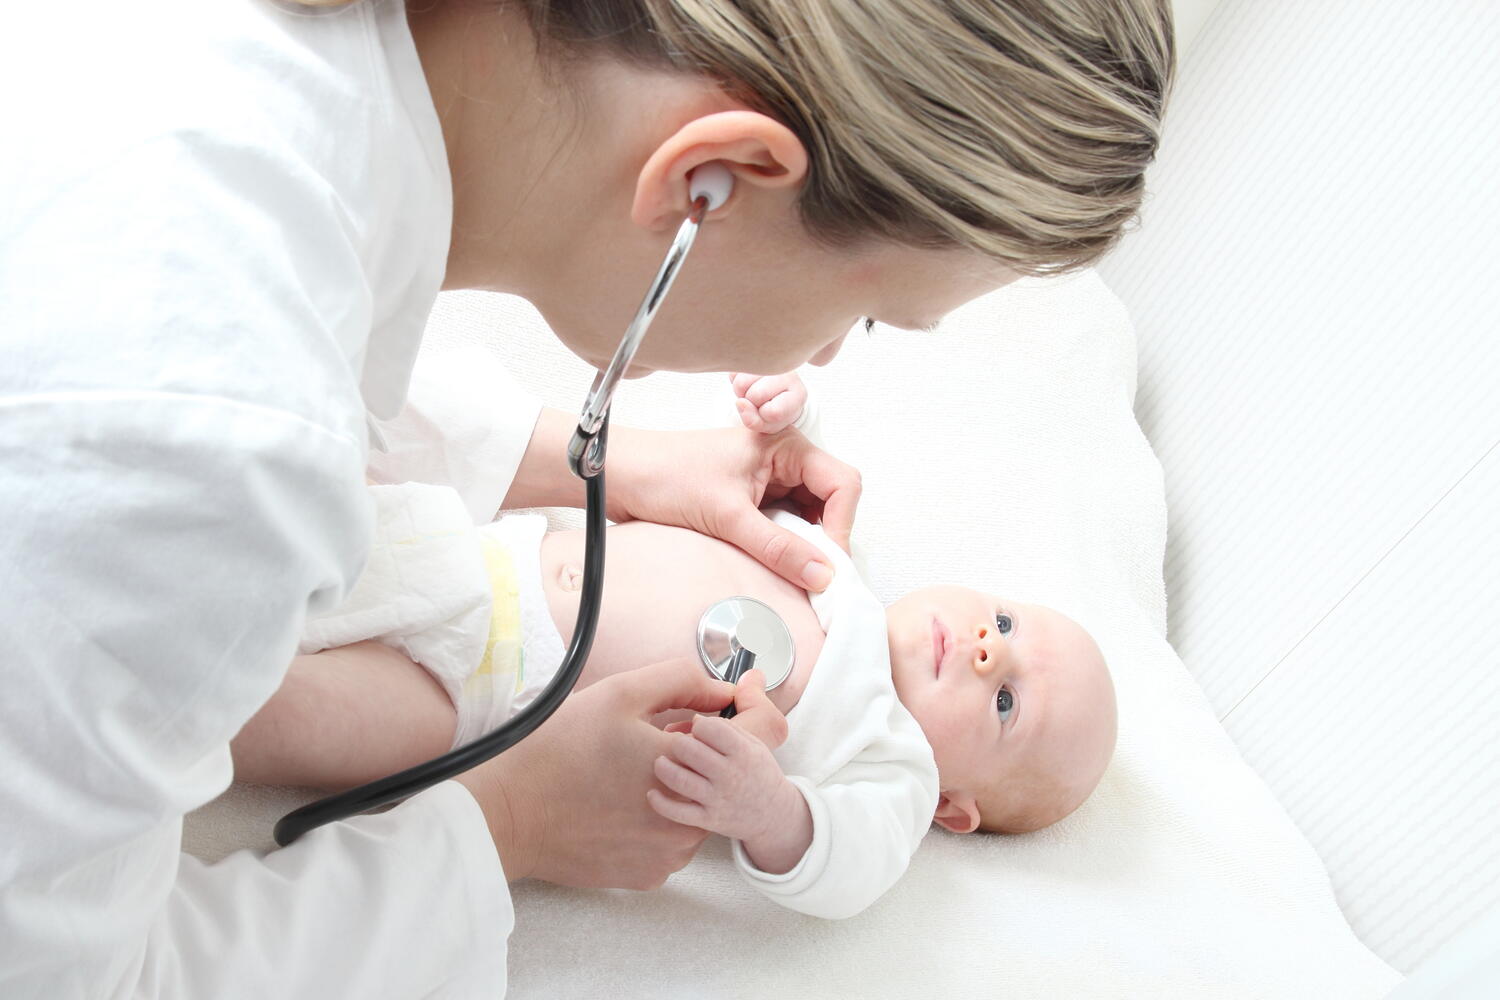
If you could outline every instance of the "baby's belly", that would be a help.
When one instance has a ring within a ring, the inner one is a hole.
[[[629,522],[608,528],[603,602],[591,655],[577,686],[582,688],[605,677],[674,658],[687,658],[700,665],[695,635],[700,617],[711,604],[730,596],[749,596],[766,603],[782,617],[794,638],[795,662],[789,679],[770,693],[772,702],[784,713],[796,705],[825,638],[804,590],[782,579],[733,545],[690,530],[645,522]],[[584,554],[582,530],[546,534],[541,549],[542,580],[552,617],[565,641],[570,638],[576,619]],[[660,715],[655,720],[659,726],[693,714],[685,710]]]

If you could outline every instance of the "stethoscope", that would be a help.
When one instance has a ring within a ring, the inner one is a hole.
[[[273,829],[277,845],[286,846],[311,829],[398,801],[466,771],[510,748],[539,727],[563,702],[579,678],[592,644],[602,599],[604,552],[604,467],[611,399],[694,241],[705,215],[728,200],[734,177],[721,163],[711,163],[695,169],[690,177],[691,208],[606,370],[597,374],[568,447],[569,466],[586,484],[585,560],[579,611],[570,645],[555,677],[534,701],[505,724],[474,741],[420,765],[309,804],[283,816]],[[786,680],[794,661],[794,644],[784,621],[767,605],[748,597],[729,597],[707,608],[697,629],[698,653],[706,669],[717,678],[734,683],[754,665],[765,672],[767,691]],[[732,703],[719,714],[727,718],[735,715]]]

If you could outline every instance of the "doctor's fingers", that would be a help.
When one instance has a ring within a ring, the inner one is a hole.
[[[646,720],[659,713],[673,709],[688,709],[698,712],[716,712],[729,704],[734,696],[733,684],[709,676],[696,658],[680,657],[606,677],[594,685],[627,707],[630,713]]]
[[[832,570],[827,558],[815,544],[772,522],[766,514],[746,500],[719,516],[709,532],[738,547],[790,582],[815,592],[824,590],[831,578]]]
[[[791,491],[801,486],[823,501],[822,525],[832,540],[847,552],[856,510],[862,494],[862,477],[856,468],[835,458],[814,445],[799,433],[789,433],[777,441],[771,482],[776,483]]]
[[[757,668],[748,671],[735,687],[735,717],[727,722],[727,728],[753,738],[773,750],[785,742],[788,734],[788,726],[785,715],[771,700],[765,689],[765,673]],[[722,725],[727,721],[716,716],[713,722]],[[709,731],[720,727],[715,725]]]
[[[656,835],[659,844],[663,838],[670,838],[672,847],[658,848],[648,861],[645,850],[623,864],[628,877],[597,883],[601,887],[618,887],[639,890],[660,889],[670,875],[682,869],[691,861],[710,832],[702,824],[706,814],[702,807],[654,787],[645,792],[643,811],[652,818],[659,831]]]

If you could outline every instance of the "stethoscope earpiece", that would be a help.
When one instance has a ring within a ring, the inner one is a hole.
[[[690,203],[696,204],[700,197],[708,199],[705,214],[714,210],[721,206],[728,200],[734,186],[734,174],[721,162],[714,161],[696,168],[689,174],[690,196]]]

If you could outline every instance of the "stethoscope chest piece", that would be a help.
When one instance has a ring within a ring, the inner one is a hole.
[[[710,674],[719,679],[726,679],[736,654],[743,650],[753,654],[753,668],[763,671],[767,691],[777,687],[790,675],[795,657],[794,645],[790,631],[779,615],[764,603],[749,597],[735,596],[716,602],[704,612],[697,629],[697,643],[701,661]]]

